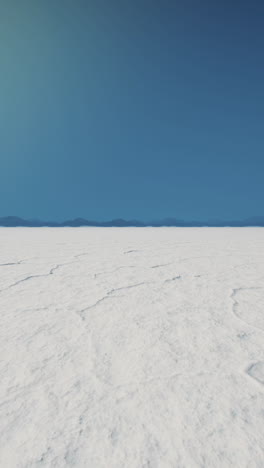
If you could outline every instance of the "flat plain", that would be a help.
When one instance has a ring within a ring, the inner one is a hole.
[[[0,466],[6,468],[72,467],[89,468],[229,468],[264,468],[264,228],[1,228],[0,237]]]

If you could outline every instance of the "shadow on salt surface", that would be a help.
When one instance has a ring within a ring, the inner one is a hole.
[[[255,363],[250,365],[246,370],[246,373],[251,377],[261,384],[264,385],[264,362],[262,361]]]

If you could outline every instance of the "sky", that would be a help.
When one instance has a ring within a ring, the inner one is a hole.
[[[189,220],[238,219],[264,214],[264,1],[161,0],[0,0],[0,217],[9,215],[58,221],[78,217],[96,220],[119,218],[149,220],[171,217]]]

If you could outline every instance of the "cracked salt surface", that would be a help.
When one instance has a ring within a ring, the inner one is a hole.
[[[116,228],[14,229],[2,228],[0,232],[0,352],[0,466],[5,468],[60,467],[124,468],[264,467],[264,230],[260,228],[188,228]]]

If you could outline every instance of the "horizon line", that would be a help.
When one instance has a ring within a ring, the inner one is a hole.
[[[0,227],[264,227],[264,216],[258,216],[250,217],[240,220],[229,220],[229,221],[220,219],[197,221],[193,220],[187,221],[183,219],[179,219],[174,217],[169,217],[156,220],[143,222],[136,219],[129,220],[121,218],[115,218],[108,221],[94,221],[78,217],[73,219],[65,220],[61,222],[57,221],[45,221],[37,219],[26,219],[15,216],[7,216],[5,217],[0,217]]]

